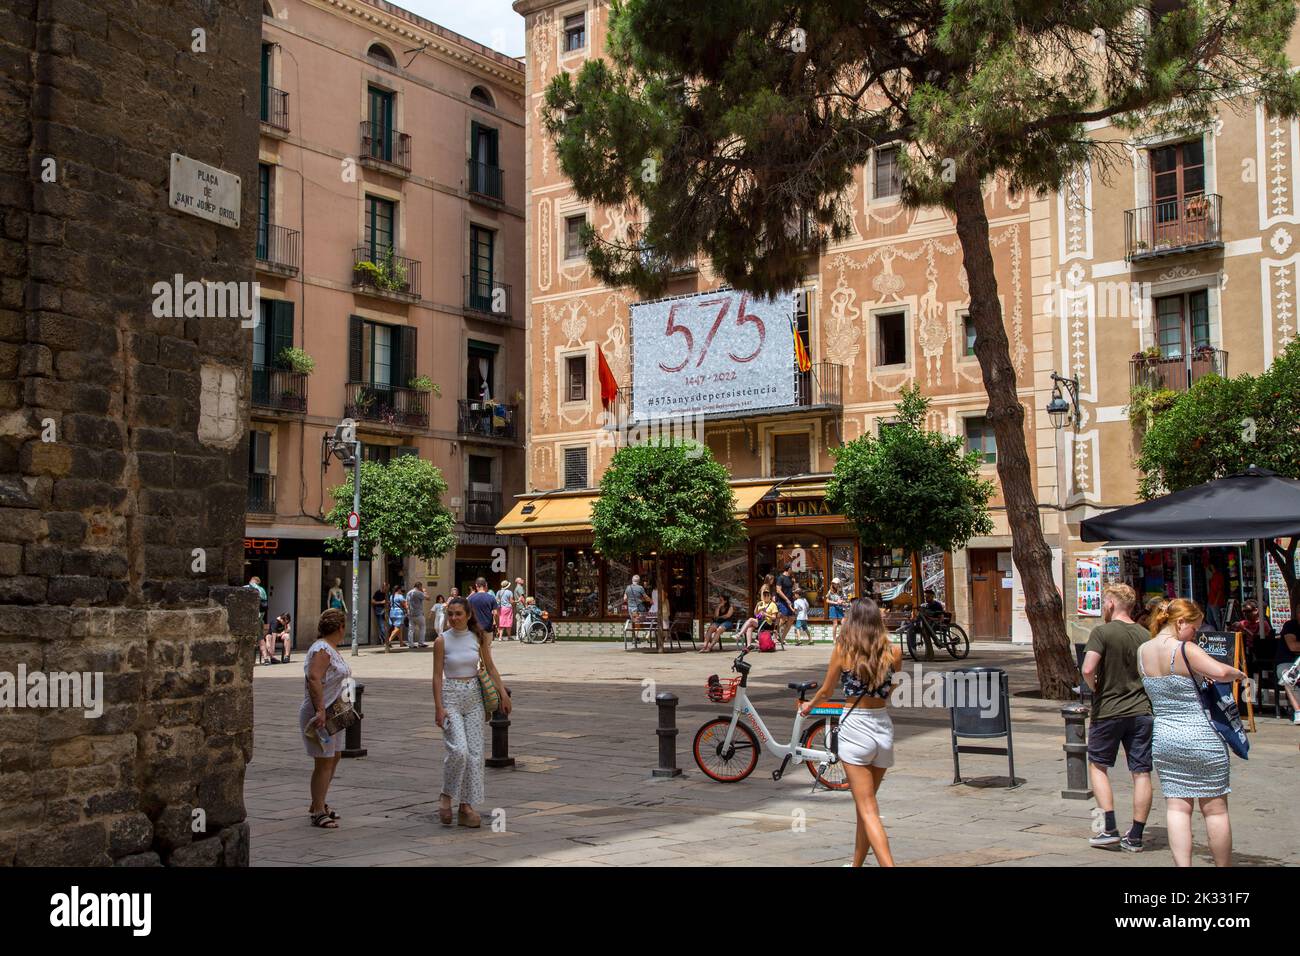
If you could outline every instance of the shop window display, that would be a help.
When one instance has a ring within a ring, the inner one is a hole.
[[[558,607],[558,577],[559,557],[556,552],[537,552],[534,557],[533,570],[533,593],[537,606],[544,610],[554,613]]]
[[[708,592],[706,614],[711,618],[722,596],[727,595],[735,606],[748,613],[751,600],[748,578],[748,554],[746,549],[741,548],[724,555],[710,555],[707,572]]]
[[[631,563],[618,561],[606,557],[605,562],[606,584],[606,614],[611,617],[623,617],[627,614],[624,603],[624,593],[631,580],[634,571]]]
[[[822,618],[826,616],[825,593],[829,578],[826,572],[827,548],[821,540],[805,538],[791,543],[776,541],[760,541],[755,546],[756,595],[766,574],[779,575],[786,562],[791,563],[791,575],[797,585],[805,591],[804,597],[809,602],[809,618]]]
[[[600,570],[597,556],[587,549],[565,548],[564,553],[563,602],[562,616],[568,618],[593,618],[600,615]]]
[[[855,551],[853,542],[836,541],[830,544],[831,566],[830,577],[839,579],[841,583],[841,590],[847,599],[856,596],[855,588],[856,576]]]

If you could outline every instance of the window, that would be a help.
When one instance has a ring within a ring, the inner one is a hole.
[[[482,490],[488,490],[492,488],[492,465],[493,461],[492,457],[470,454],[468,458],[468,478],[471,489]]]
[[[876,148],[874,155],[875,162],[874,167],[873,196],[876,200],[899,196],[901,190],[901,179],[899,163],[899,146]]]
[[[258,260],[267,261],[269,256],[269,229],[271,222],[271,166],[264,163],[258,163],[258,200],[257,247],[256,256]]]
[[[394,326],[368,321],[353,315],[350,320],[349,381],[388,388],[397,387],[405,388],[416,375],[416,328],[409,326]]]
[[[492,312],[495,236],[494,230],[478,226],[471,226],[470,235],[470,307],[476,311]]]
[[[778,434],[773,436],[771,477],[782,477],[811,473],[810,436],[806,433]]]
[[[380,44],[376,43],[371,45],[367,52],[367,56],[371,59],[375,61],[391,68],[396,68],[396,63],[394,57],[387,49]]]
[[[488,90],[482,86],[475,86],[471,91],[470,98],[475,101],[484,105],[491,107],[495,106],[493,98]]]
[[[395,248],[394,241],[395,203],[387,199],[366,195],[366,245],[373,261]]]
[[[980,454],[985,464],[995,464],[997,460],[996,440],[992,426],[984,416],[969,417],[964,420],[968,450]]]
[[[564,489],[569,490],[588,488],[588,449],[584,446],[564,448]]]
[[[1162,223],[1175,222],[1183,219],[1195,204],[1191,200],[1205,193],[1204,141],[1199,139],[1157,147],[1149,150],[1152,175],[1152,203],[1154,207],[1154,221],[1158,231]]]
[[[470,192],[498,199],[502,198],[502,178],[499,166],[499,134],[497,129],[472,122],[470,147],[471,173]]]
[[[386,445],[365,441],[363,445],[363,461],[374,462],[386,464],[397,458],[405,456],[418,457],[418,449],[412,446]]]
[[[378,87],[369,86],[367,134],[369,142],[368,153],[373,158],[392,163],[394,150],[394,93]]]
[[[564,25],[563,48],[565,53],[581,50],[586,46],[585,21],[585,12],[581,12],[564,17]]]
[[[903,312],[882,313],[876,316],[876,366],[906,365],[907,361],[907,335],[906,314]]]
[[[247,510],[252,513],[261,514],[273,514],[275,510],[274,499],[274,480],[270,466],[270,452],[272,432],[262,430],[252,430],[249,434],[249,456]]]
[[[474,402],[490,401],[495,393],[495,362],[498,350],[497,345],[470,340],[468,346],[467,399]]]
[[[1200,348],[1211,347],[1209,323],[1208,291],[1203,289],[1184,293],[1154,298],[1154,306],[1157,344],[1163,358],[1177,358],[1185,356]]]
[[[973,320],[969,312],[963,312],[961,316],[963,339],[963,350],[962,355],[966,357],[971,357],[975,356],[976,333]]]
[[[260,121],[265,122],[270,121],[270,97],[272,66],[273,44],[263,43],[261,47],[260,74]]]
[[[258,430],[251,430],[250,434],[249,453],[249,473],[257,475],[267,475],[271,474],[270,465],[270,448],[272,433],[268,431]]]
[[[294,302],[261,298],[260,303],[260,320],[253,330],[253,367],[280,367],[280,356],[284,349],[292,347],[294,326]]]
[[[587,402],[587,359],[585,355],[568,356],[565,360],[567,402]]]
[[[565,228],[564,247],[566,260],[581,258],[583,254],[583,247],[581,237],[583,229],[586,225],[586,216],[584,215],[570,216],[565,219]]]

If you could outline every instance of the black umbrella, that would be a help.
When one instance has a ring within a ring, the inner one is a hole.
[[[1252,466],[1243,472],[1083,520],[1081,535],[1084,541],[1109,541],[1136,544],[1161,544],[1169,546],[1236,543],[1251,539],[1270,539],[1300,535],[1300,481],[1281,477],[1269,470]]]

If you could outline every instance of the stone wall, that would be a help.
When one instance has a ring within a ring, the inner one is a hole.
[[[0,864],[244,865],[248,854],[242,787],[252,744],[252,655],[258,627],[256,597],[239,584],[246,491],[249,334],[238,316],[173,318],[155,315],[153,284],[171,279],[253,282],[261,4],[255,0],[7,0],[0,13],[0,702],[5,674],[70,672],[103,674],[103,714],[87,718],[81,708],[0,706]],[[174,151],[242,177],[241,229],[232,229],[169,209],[170,157]]]

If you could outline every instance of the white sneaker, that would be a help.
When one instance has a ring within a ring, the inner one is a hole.
[[[1293,725],[1300,725],[1300,711],[1293,711]]]

